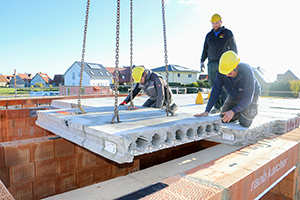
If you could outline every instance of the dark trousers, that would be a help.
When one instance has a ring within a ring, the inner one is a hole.
[[[231,120],[230,122],[232,122],[238,120],[239,120],[239,124],[244,127],[250,127],[252,123],[253,120],[258,113],[258,95],[255,95],[252,100],[251,104],[242,111],[235,114]],[[235,100],[231,98],[228,96],[223,106],[220,116],[223,117],[222,113],[230,110],[234,108],[240,101],[241,100]]]
[[[145,103],[144,101],[144,104],[141,106],[148,107],[156,108],[156,101],[155,101],[148,99],[148,101],[147,99]],[[166,106],[167,102],[167,99],[165,99],[163,105],[163,107]],[[170,105],[172,101],[172,100],[171,98],[170,101]]]
[[[212,88],[213,86],[213,84],[216,77],[217,71],[218,73],[218,68],[219,62],[217,61],[209,61],[207,67],[208,65],[208,69],[209,83]],[[228,95],[227,94],[225,91],[224,87],[221,94],[221,95],[214,106],[216,109],[220,110],[224,103]]]

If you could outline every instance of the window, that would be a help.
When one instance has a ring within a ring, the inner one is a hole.
[[[127,77],[123,74],[121,77],[123,80]]]
[[[177,77],[180,78],[180,73],[179,74],[178,72]]]
[[[81,72],[78,72],[78,77],[80,77]]]
[[[192,74],[188,74],[188,78],[192,78]]]
[[[75,72],[72,72],[72,78],[74,81],[75,77]]]

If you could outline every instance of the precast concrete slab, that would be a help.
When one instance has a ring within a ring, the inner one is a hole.
[[[207,117],[193,117],[194,114],[205,111],[205,104],[200,105],[195,104],[196,94],[188,94],[184,95],[174,95],[173,101],[179,106],[175,116],[167,117],[165,111],[160,109],[148,108],[140,107],[147,98],[146,96],[140,96],[135,99],[136,110],[129,110],[124,106],[119,106],[120,123],[111,124],[114,107],[114,98],[106,98],[82,99],[82,104],[86,112],[84,115],[75,115],[79,110],[75,108],[78,100],[61,100],[53,101],[53,107],[66,109],[42,111],[38,111],[38,118],[36,124],[62,137],[94,152],[118,163],[132,162],[134,156],[135,156],[203,139],[206,139],[233,145],[244,145],[261,139],[271,134],[278,133],[282,134],[299,126],[298,107],[300,100],[288,99],[280,99],[260,98],[259,113],[249,128],[244,128],[236,123],[221,124],[221,119],[218,114],[211,115]],[[124,98],[119,98],[120,103]]]
[[[112,124],[110,122],[112,118],[114,106],[104,106],[102,107],[85,107],[86,114],[80,115],[76,115],[76,109],[68,109],[50,110],[42,112],[38,112],[38,118],[36,124],[62,137],[94,152],[118,163],[132,162],[134,156],[152,152],[171,147],[211,137],[220,134],[221,120],[219,116],[212,116],[205,118],[196,118],[187,113],[181,113],[171,117],[167,117],[165,111],[161,109],[137,107],[135,110],[127,110],[126,107],[119,107],[119,113],[121,122]]]

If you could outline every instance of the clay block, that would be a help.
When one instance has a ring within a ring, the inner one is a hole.
[[[140,168],[140,162],[139,158],[134,158],[133,162],[131,163],[127,163],[127,173],[131,173],[139,170]]]
[[[21,110],[7,110],[7,116],[6,114],[7,119],[15,119],[19,118],[19,111]]]
[[[57,162],[58,174],[61,175],[70,172],[76,171],[78,168],[78,161],[77,154],[72,155],[62,156],[57,158]]]
[[[14,119],[7,119],[7,127],[8,129],[12,129],[16,128],[16,120]]]
[[[61,139],[55,139],[54,141],[55,157],[66,156],[66,155],[70,155],[75,153],[75,145],[72,143],[64,139],[60,138]]]
[[[16,145],[17,143],[12,142],[10,143],[9,143],[4,146],[5,166],[13,166],[28,163],[30,162],[30,144],[24,144]]]
[[[95,180],[95,167],[86,167],[86,168],[79,170],[76,172],[77,178],[77,187],[82,187],[93,184]]]
[[[54,149],[53,140],[47,140],[49,141],[44,141],[33,143],[31,145],[31,161],[39,161],[54,158]]]
[[[127,163],[123,164],[119,164],[114,162],[111,162],[112,166],[112,178],[126,175],[127,173]]]
[[[44,178],[53,177],[57,175],[57,163],[56,158],[52,158],[52,159],[40,161],[39,162],[35,162],[35,168],[36,180],[39,180]]]
[[[56,177],[56,192],[58,193],[62,193],[76,188],[76,177],[75,172],[70,172],[72,173],[68,173],[60,175]]]
[[[18,185],[12,187],[8,187],[9,192],[10,192],[15,199],[16,200],[33,200],[33,189],[32,182],[28,182],[30,183],[26,183]]]
[[[0,144],[0,168],[5,166],[4,152],[4,148],[3,145]]]
[[[52,195],[56,194],[55,177],[51,177],[51,178],[44,179],[36,181],[33,184],[33,189],[34,199],[39,199]]]
[[[95,168],[95,182],[99,182],[107,180],[113,177],[111,177],[112,170],[112,166],[107,160],[103,158],[103,159],[98,158],[98,157],[102,157],[100,156],[97,157],[97,166]]]
[[[10,186],[9,175],[9,168],[0,167],[0,179],[4,184],[7,188],[8,187]]]
[[[80,169],[85,167],[96,166],[96,157],[93,153],[85,152],[87,153],[82,153],[78,154],[78,168]]]
[[[9,167],[10,183],[11,186],[18,185],[16,184],[21,184],[26,182],[30,182],[35,180],[34,163],[29,163],[25,164]]]

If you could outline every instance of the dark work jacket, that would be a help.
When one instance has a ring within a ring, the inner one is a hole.
[[[167,84],[164,80],[162,76],[148,69],[145,69],[149,72],[148,73],[145,79],[145,84],[143,84],[137,83],[133,90],[133,100],[142,89],[144,91],[146,95],[150,97],[149,99],[155,101],[156,101],[156,108],[162,108],[164,102],[167,98]],[[130,102],[131,98],[131,97],[130,93],[125,99],[126,103]],[[169,98],[171,102],[172,100],[172,92],[169,87]]]
[[[207,57],[209,61],[214,61],[218,62],[222,54],[227,51],[230,50],[234,51],[237,55],[237,49],[235,39],[231,31],[223,26],[224,27],[220,27],[221,31],[216,37],[213,29],[207,34],[205,39],[201,60],[201,62],[204,62]]]
[[[240,112],[246,108],[252,102],[254,95],[260,95],[261,90],[260,85],[254,75],[252,68],[248,65],[244,63],[238,63],[239,68],[237,76],[233,79],[217,72],[216,78],[214,82],[210,97],[205,111],[209,112],[218,99],[222,91],[222,88],[224,85],[228,94],[231,98],[236,100],[240,100],[240,103],[231,110],[235,113]]]

